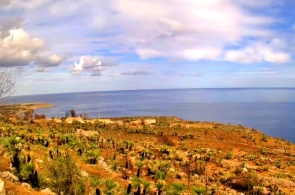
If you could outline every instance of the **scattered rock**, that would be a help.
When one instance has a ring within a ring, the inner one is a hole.
[[[12,163],[10,163],[9,167],[9,171],[10,170],[12,171],[16,169],[12,166]]]
[[[20,185],[28,188],[31,188],[31,186],[27,183],[23,183]]]
[[[89,174],[85,171],[81,171],[81,173],[80,173],[82,177],[89,177]]]
[[[245,167],[243,168],[242,169],[242,173],[247,173],[248,171],[249,170]]]
[[[0,195],[6,195],[4,186],[4,182],[1,178],[0,180]]]
[[[40,191],[41,192],[42,192],[47,195],[57,195],[57,194],[53,192],[48,188],[46,188]]]
[[[264,195],[268,195],[269,193],[269,191],[264,187],[263,186],[262,194]]]
[[[200,179],[200,176],[198,174],[194,174],[193,177],[196,179]]]
[[[80,136],[80,135],[83,136],[87,137],[92,136],[98,135],[100,134],[96,131],[86,131],[81,129],[77,129],[76,132],[76,134]]]
[[[103,169],[109,172],[112,172],[110,168],[109,167],[106,162],[105,162],[103,157],[101,157],[100,159],[99,157],[98,164],[100,165],[104,168]]]
[[[13,182],[15,182],[19,181],[18,177],[17,177],[11,173],[7,171],[6,171],[2,173],[2,177],[7,179]]]

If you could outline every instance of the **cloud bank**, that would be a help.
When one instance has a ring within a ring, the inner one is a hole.
[[[144,78],[151,78],[155,85],[149,84],[143,86],[152,88],[165,78],[164,86],[216,87],[233,85],[247,86],[248,82],[253,79],[252,72],[258,77],[262,75],[259,68],[273,68],[277,72],[276,77],[283,80],[295,70],[292,65],[294,59],[295,43],[293,14],[294,3],[290,0],[285,1],[265,0],[206,0],[202,1],[194,0],[169,0],[169,2],[162,0],[141,1],[137,0],[110,0],[106,1],[88,0],[73,1],[69,0],[52,1],[48,0],[1,0],[0,5],[0,30],[3,41],[0,50],[0,66],[24,68],[29,71],[33,70],[40,72],[39,76],[49,75],[52,80],[62,73],[59,78],[63,79],[65,75],[75,80],[71,75],[80,75],[79,80],[90,87],[92,82],[103,81],[119,89],[133,84],[137,89],[144,82]],[[283,81],[289,86],[294,85],[295,81]],[[263,83],[272,84],[277,85],[274,79]],[[65,85],[70,83],[70,79],[64,79]],[[136,75],[150,75],[143,77]],[[270,79],[273,74],[268,74]]]
[[[14,67],[25,66],[33,63],[39,66],[46,67],[58,66],[63,63],[63,59],[61,55],[55,54],[45,54],[48,53],[44,41],[40,38],[31,38],[29,34],[24,30],[20,28],[15,30],[8,30],[9,34],[2,41],[0,47],[0,66],[7,67]],[[5,36],[5,30],[0,32],[2,33],[3,31]]]
[[[11,11],[21,10],[30,20],[23,19],[30,25],[36,28],[36,31],[42,33],[54,44],[58,51],[75,52],[79,51],[76,57],[80,54],[93,55],[91,49],[106,50],[111,53],[122,54],[128,52],[136,54],[140,59],[145,60],[153,58],[163,58],[171,60],[198,61],[202,60],[225,61],[244,63],[260,62],[277,63],[284,63],[290,60],[289,50],[278,51],[270,45],[266,46],[267,52],[261,53],[256,46],[257,42],[266,45],[277,37],[277,32],[271,27],[279,23],[276,18],[264,13],[264,9],[269,8],[272,4],[281,5],[273,0],[252,1],[232,0],[214,0],[202,1],[184,0],[180,2],[176,0],[172,0],[168,3],[164,1],[152,0],[147,1],[127,0],[111,0],[104,2],[91,0],[75,1],[63,0],[59,1],[39,0],[22,1],[18,0],[6,0],[1,4],[6,5],[5,9]],[[7,21],[11,26],[18,26],[22,19],[14,19],[15,21]],[[41,17],[37,14],[48,13],[48,15]],[[35,13],[31,11],[38,8],[39,11]],[[10,25],[4,25],[7,30]],[[250,59],[244,59],[248,54]],[[66,23],[68,31],[64,29]]]

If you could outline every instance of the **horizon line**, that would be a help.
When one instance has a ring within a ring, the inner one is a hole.
[[[12,97],[31,96],[40,95],[52,95],[65,94],[84,93],[88,93],[103,92],[107,92],[132,91],[142,91],[161,90],[196,90],[201,89],[205,90],[216,89],[240,89],[244,90],[255,89],[294,89],[295,91],[295,87],[207,87],[203,88],[167,88],[141,89],[130,89],[112,90],[106,90],[88,91],[77,91],[65,92],[47,93],[34,94],[16,95],[9,96]]]

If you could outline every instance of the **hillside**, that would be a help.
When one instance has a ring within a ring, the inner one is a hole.
[[[84,120],[80,118],[56,119],[42,119],[30,121],[24,120],[1,120],[0,125],[1,140],[0,153],[0,175],[5,185],[6,194],[31,194],[35,195],[60,193],[67,194],[118,194],[241,194],[295,194],[295,145],[284,140],[270,137],[254,129],[239,125],[223,124],[211,122],[197,122],[185,121],[175,117],[156,117],[132,117]]]

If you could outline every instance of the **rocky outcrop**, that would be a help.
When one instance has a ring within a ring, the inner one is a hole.
[[[0,180],[0,195],[6,195],[4,186],[4,182],[1,178]]]
[[[18,182],[19,181],[18,177],[17,177],[11,173],[7,171],[3,171],[5,172],[2,172],[1,176],[4,178],[5,178],[13,182]]]
[[[156,119],[145,119],[144,121],[144,125],[149,125],[156,124]]]

